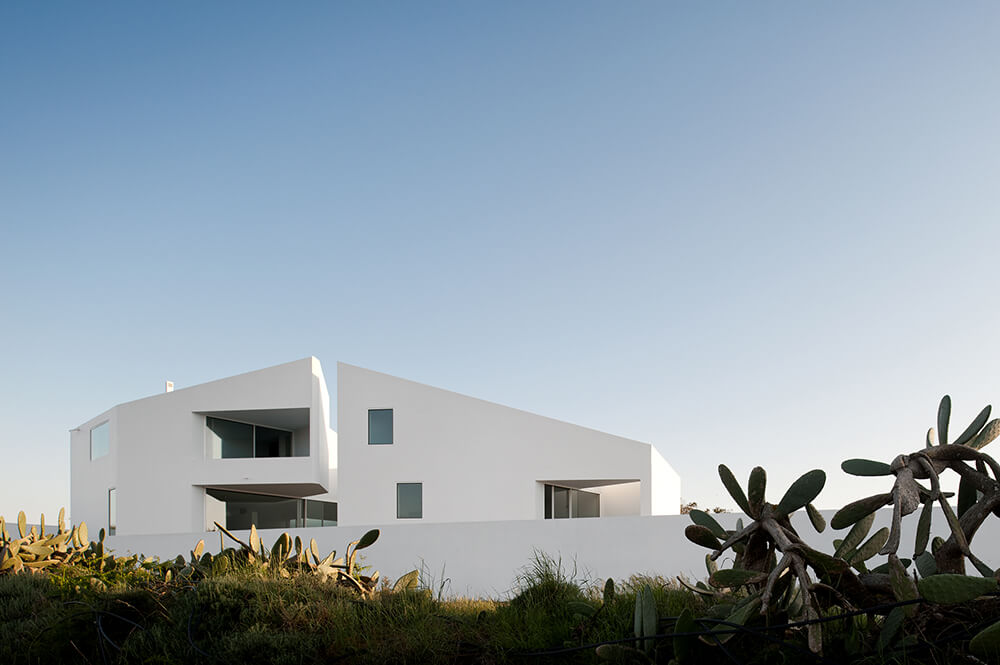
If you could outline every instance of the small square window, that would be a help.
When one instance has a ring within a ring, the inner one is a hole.
[[[369,441],[369,445],[391,445],[393,442],[393,409],[370,409],[368,412],[369,421],[368,425]]]
[[[397,483],[397,518],[402,519],[418,519],[422,518],[422,483]]]

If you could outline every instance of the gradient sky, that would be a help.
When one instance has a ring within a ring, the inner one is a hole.
[[[1000,245],[1000,7],[994,3],[619,3],[574,1],[534,3],[4,3],[0,8],[0,417],[3,421],[0,514],[54,512],[69,501],[69,429],[117,403],[160,392],[167,378],[182,387],[311,355],[321,358],[332,386],[338,360],[652,443],[681,475],[684,500],[732,507],[715,471],[723,462],[742,478],[758,463],[768,470],[773,502],[800,473],[822,467],[830,479],[816,504],[831,509],[888,484],[843,475],[838,464],[850,456],[884,459],[920,448],[944,392],[952,395],[958,433],[986,403],[1000,401],[996,254]]]

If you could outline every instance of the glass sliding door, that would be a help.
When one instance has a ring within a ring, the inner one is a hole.
[[[249,529],[252,524],[259,529],[273,528],[282,529],[310,526],[337,526],[337,503],[329,502],[208,488],[205,495],[225,504],[225,528],[230,529]]]
[[[577,489],[545,484],[544,489],[544,519],[560,519],[594,517],[600,517],[600,494]]]
[[[300,456],[308,456],[308,436],[301,437],[299,449],[295,448],[293,432],[286,430],[206,416],[206,435],[208,455],[213,459],[254,458],[278,458]]]
[[[599,494],[582,490],[576,490],[576,496],[577,500],[574,509],[573,517],[585,518],[588,517],[600,517],[600,496]]]
[[[553,518],[558,519],[570,518],[570,489],[556,486],[552,486],[553,498]]]
[[[253,457],[253,426],[248,424],[219,419],[207,416],[206,423],[209,440],[213,458],[229,459],[234,458],[248,458]]]
[[[337,526],[337,503],[311,500],[306,500],[306,521],[305,526],[310,527]]]

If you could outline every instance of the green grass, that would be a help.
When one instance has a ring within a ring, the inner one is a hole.
[[[604,602],[602,580],[587,580],[561,561],[539,555],[523,569],[509,600],[442,599],[427,588],[401,594],[382,589],[369,600],[361,600],[348,590],[305,573],[285,578],[264,573],[259,569],[237,569],[197,581],[181,579],[169,583],[139,571],[95,575],[91,569],[61,568],[52,574],[0,576],[0,663],[487,663],[598,663],[593,644],[632,637],[636,591],[649,584],[661,619],[659,632],[670,633],[674,618],[687,608],[697,617],[709,616],[732,598],[721,597],[712,603],[667,579],[635,577],[617,582],[615,595]],[[956,647],[880,655],[873,646],[881,620],[858,617],[828,627],[826,653],[832,662],[899,663],[959,662]],[[778,635],[798,648],[775,645],[749,635],[733,638],[726,646],[743,663],[810,663],[816,660],[802,652],[804,634],[791,630]],[[727,662],[719,648],[695,641],[693,663]],[[654,660],[666,664],[673,655],[671,639],[658,640]],[[963,620],[987,620],[990,609]],[[546,653],[580,646],[587,648],[563,653]]]
[[[552,662],[550,658],[524,657],[525,653],[628,636],[631,629],[633,600],[627,588],[603,609],[599,589],[562,568],[561,563],[541,556],[523,571],[510,601],[434,598],[429,589],[394,594],[385,588],[364,602],[346,589],[305,574],[285,578],[263,575],[256,569],[237,570],[196,582],[159,583],[138,571],[129,579],[101,579],[90,570],[65,567],[51,574],[0,576],[0,660],[5,663],[118,662],[186,663],[200,661],[255,663],[459,663]],[[654,582],[664,613],[682,606],[691,597]],[[591,649],[562,659],[565,663],[595,660]],[[575,602],[601,611],[588,618],[572,610]]]

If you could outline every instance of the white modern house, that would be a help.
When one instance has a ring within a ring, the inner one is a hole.
[[[317,527],[339,525],[470,522],[678,514],[680,505],[680,478],[653,446],[342,363],[337,365],[337,432],[332,428],[329,395],[320,362],[313,357],[120,404],[71,431],[71,511],[73,520],[120,535],[207,532],[217,521],[230,529]]]

